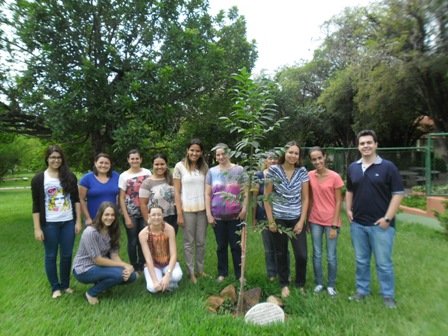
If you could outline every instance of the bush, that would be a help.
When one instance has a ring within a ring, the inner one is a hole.
[[[426,196],[414,195],[407,195],[409,196],[405,196],[402,201],[401,204],[408,207],[417,208],[419,209],[426,210]]]
[[[436,217],[440,222],[440,223],[442,226],[443,227],[446,238],[448,238],[448,201],[445,201],[444,204],[445,209],[444,212],[440,213],[441,212],[434,211],[434,213]]]

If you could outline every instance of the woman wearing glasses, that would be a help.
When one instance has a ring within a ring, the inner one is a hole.
[[[53,145],[48,148],[45,156],[46,170],[35,175],[31,182],[34,230],[35,239],[43,242],[45,251],[45,269],[52,291],[52,298],[56,299],[64,293],[72,293],[73,291],[69,286],[72,255],[75,236],[81,229],[81,210],[76,176],[69,169],[62,150],[59,146]],[[59,276],[57,269],[57,258],[58,250],[60,250],[60,261]]]

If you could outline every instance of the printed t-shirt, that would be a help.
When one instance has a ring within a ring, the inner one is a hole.
[[[135,173],[131,173],[127,171],[123,172],[119,177],[118,185],[121,190],[125,191],[125,202],[129,216],[134,217],[141,217],[140,205],[139,200],[139,191],[140,187],[144,180],[151,176],[151,172],[147,169],[141,168],[139,172]]]

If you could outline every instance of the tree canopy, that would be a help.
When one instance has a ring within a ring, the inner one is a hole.
[[[174,0],[154,1],[142,0],[94,1],[74,0],[60,1],[54,0],[32,1],[19,0],[12,3],[0,18],[5,31],[1,36],[1,49],[6,56],[0,71],[2,102],[0,112],[0,127],[4,130],[16,130],[23,133],[41,136],[48,136],[93,154],[102,151],[122,153],[135,146],[148,150],[157,146],[180,130],[185,119],[203,112],[200,108],[209,106],[210,97],[221,98],[216,92],[225,92],[228,75],[243,67],[252,68],[256,57],[255,44],[246,40],[245,20],[234,7],[227,15],[221,11],[215,18],[208,14],[208,1],[192,0]]]

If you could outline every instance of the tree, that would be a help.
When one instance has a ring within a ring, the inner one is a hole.
[[[231,90],[233,109],[229,116],[220,118],[224,123],[226,128],[238,138],[233,155],[245,166],[247,177],[242,194],[249,197],[247,204],[246,224],[252,227],[254,222],[254,208],[257,202],[256,197],[252,191],[254,183],[257,183],[254,177],[263,154],[260,142],[281,125],[286,119],[284,118],[276,120],[276,116],[277,112],[269,89],[257,84],[250,78],[250,74],[244,67],[239,73],[232,76],[236,83]],[[241,232],[241,248],[242,246],[240,287],[237,306],[237,313],[242,315],[243,309],[243,299],[245,270],[247,230],[246,225],[243,225]],[[240,202],[244,201],[240,198]]]
[[[91,155],[100,151],[114,151],[119,158],[130,147],[138,146],[149,151],[157,143],[167,141],[180,129],[185,118],[201,113],[196,109],[216,91],[221,91],[229,73],[243,66],[252,68],[256,57],[254,44],[246,41],[244,21],[235,8],[226,17],[223,12],[212,18],[207,12],[209,1],[191,0],[150,1],[144,0],[94,1],[67,0],[62,2],[56,0],[34,1],[18,0],[9,6],[10,17],[4,13],[1,23],[10,34],[1,35],[1,48],[10,58],[1,70],[1,93],[8,98],[2,102],[0,113],[0,127],[10,131],[12,126],[24,133],[50,136],[57,140],[75,145],[89,144]],[[18,59],[23,62],[23,68],[10,73],[5,67]]]

